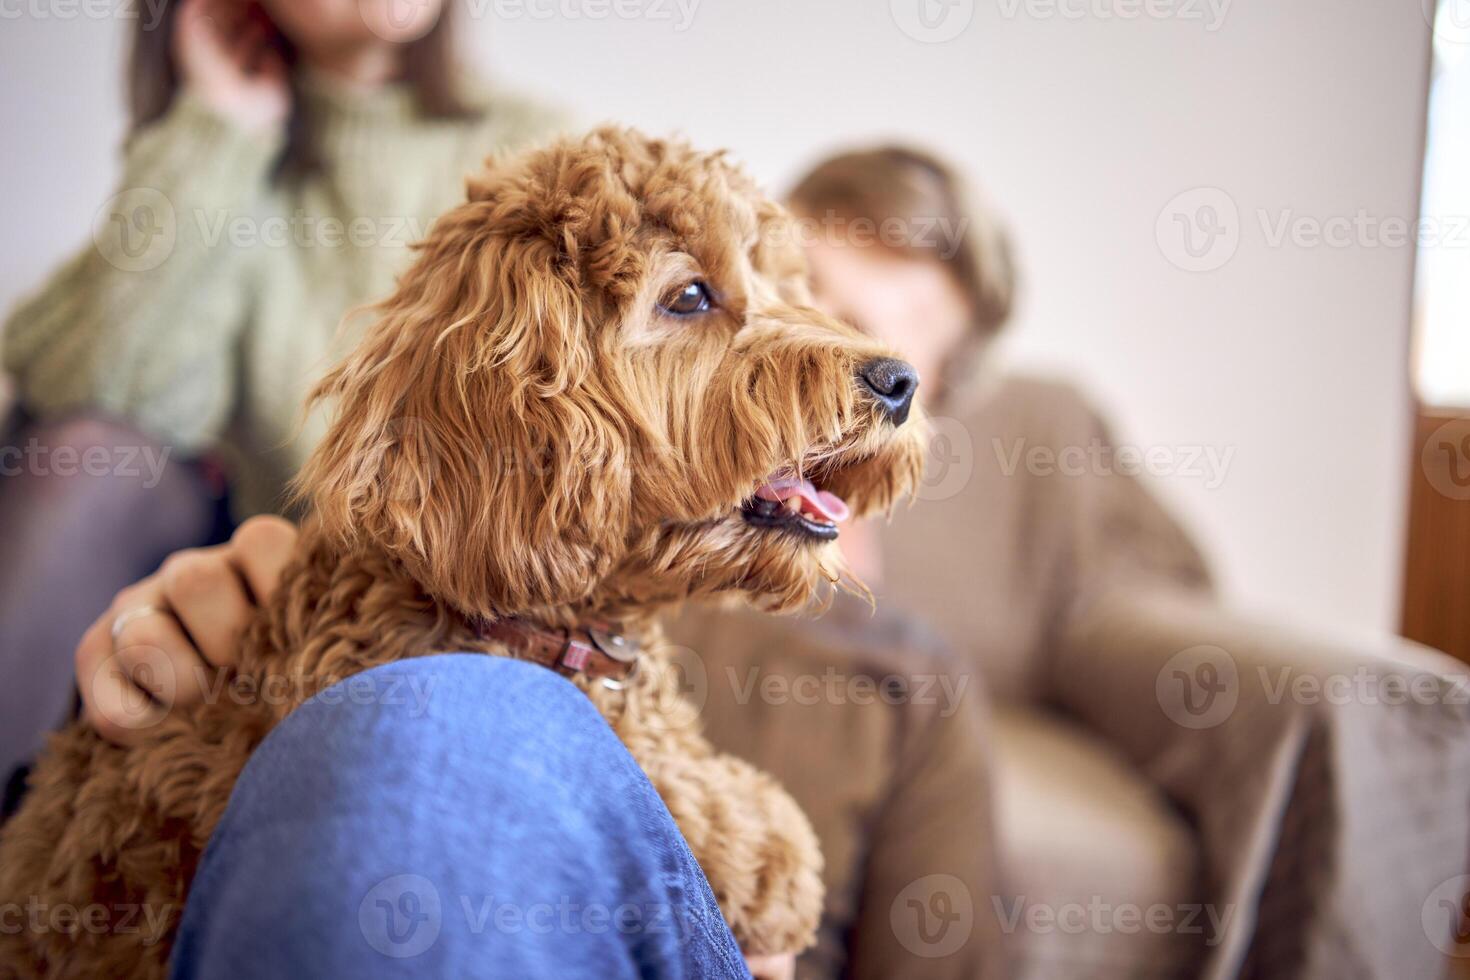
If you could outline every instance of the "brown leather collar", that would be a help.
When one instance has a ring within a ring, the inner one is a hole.
[[[477,618],[470,622],[479,638],[504,643],[516,657],[535,662],[570,677],[583,676],[601,681],[604,686],[615,690],[624,688],[638,672],[638,643],[604,624],[592,624],[572,630],[549,628],[513,617],[489,621]]]

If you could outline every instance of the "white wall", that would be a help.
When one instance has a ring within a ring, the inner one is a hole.
[[[626,120],[656,131],[682,130],[701,144],[730,146],[776,189],[832,145],[896,137],[936,146],[974,175],[1009,216],[1025,259],[1025,298],[1006,351],[1012,362],[1072,375],[1110,410],[1120,440],[1143,447],[1234,453],[1219,487],[1184,473],[1156,479],[1157,486],[1205,542],[1233,599],[1257,607],[1389,630],[1396,624],[1408,452],[1407,326],[1412,250],[1364,242],[1346,247],[1273,244],[1269,233],[1282,218],[1312,220],[1414,218],[1429,30],[1417,1],[1234,0],[1042,0],[694,0],[692,23],[680,31],[679,0],[617,0],[643,7],[647,17],[593,19],[598,0],[464,0],[487,12],[469,23],[474,52],[502,78],[575,108],[586,120]],[[108,189],[119,122],[118,70],[125,22],[0,19],[0,160],[8,221],[0,238],[0,303],[8,303],[83,235]],[[1238,250],[1213,272],[1182,271],[1177,227],[1160,211],[1180,192],[1203,186],[1219,190],[1185,204],[1230,202],[1237,210]],[[916,40],[897,26],[919,3],[971,22],[943,44]],[[537,10],[569,6],[581,16],[532,17]]]

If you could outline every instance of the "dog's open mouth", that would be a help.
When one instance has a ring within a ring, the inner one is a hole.
[[[829,541],[838,538],[838,525],[849,517],[849,508],[842,498],[828,491],[817,488],[809,480],[789,475],[773,475],[758,487],[753,495],[742,506],[742,513],[746,521],[755,526],[791,532],[814,540]]]

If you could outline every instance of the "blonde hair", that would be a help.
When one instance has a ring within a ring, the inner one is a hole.
[[[914,148],[894,145],[840,153],[819,163],[798,182],[787,199],[792,210],[804,218],[863,222],[877,229],[897,225],[918,231],[895,242],[883,236],[881,244],[903,254],[938,261],[951,272],[972,310],[971,330],[950,357],[944,384],[946,394],[972,381],[990,341],[1010,317],[1016,290],[1016,271],[1010,238],[996,215],[970,201],[964,183],[948,165],[931,154]]]

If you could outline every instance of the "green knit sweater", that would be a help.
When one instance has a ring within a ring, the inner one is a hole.
[[[320,412],[300,423],[305,393],[352,340],[354,331],[337,328],[349,308],[383,297],[434,217],[463,197],[465,176],[488,156],[550,135],[563,124],[561,116],[525,101],[500,96],[484,99],[485,114],[468,121],[423,118],[410,92],[397,86],[369,94],[311,76],[300,84],[313,123],[315,167],[303,177],[273,179],[282,139],[246,133],[184,91],[163,118],[137,134],[126,147],[120,192],[100,211],[90,241],[39,292],[19,305],[0,332],[3,361],[27,410],[43,418],[97,409],[130,422],[182,455],[219,448],[229,464],[238,516],[278,509],[282,491],[324,431]]]

